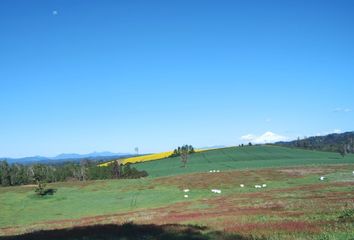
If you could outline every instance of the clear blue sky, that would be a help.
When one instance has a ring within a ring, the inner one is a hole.
[[[136,0],[116,1],[56,0],[29,1],[1,0],[0,8],[0,157],[15,157],[38,155],[52,156],[65,152],[85,153],[95,151],[132,152],[137,145],[142,153],[168,150],[185,143],[199,147],[213,145],[230,145],[242,142],[241,137],[250,134],[258,136],[268,131],[290,138],[328,133],[337,129],[343,131],[354,130],[354,1],[299,0],[295,1],[222,1],[202,0],[154,1]]]

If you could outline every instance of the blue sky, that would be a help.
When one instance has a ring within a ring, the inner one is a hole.
[[[271,132],[289,139],[338,131],[353,131],[354,109],[354,1],[301,0],[297,1],[213,1],[209,0],[151,1],[114,1],[54,0],[32,1],[2,0],[0,7],[0,156],[13,157],[36,155],[52,156],[65,152],[85,153],[95,151],[132,152],[137,145],[142,153],[168,150],[185,143],[199,147],[215,145],[233,145],[249,139],[256,141],[264,132]]]

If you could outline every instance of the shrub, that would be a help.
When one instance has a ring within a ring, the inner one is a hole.
[[[144,170],[140,171],[135,168],[130,166],[130,164],[128,164],[124,166],[123,171],[122,178],[136,179],[137,178],[147,177],[148,175],[148,173]]]
[[[339,217],[339,220],[343,222],[354,222],[354,208],[350,208],[352,209],[345,209]]]
[[[46,188],[46,184],[44,183],[39,182],[38,185],[35,190],[35,193],[40,196],[53,195],[56,191],[56,189],[48,188]]]

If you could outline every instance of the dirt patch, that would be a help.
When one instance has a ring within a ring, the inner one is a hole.
[[[278,170],[278,172],[283,173],[285,173],[289,175],[290,176],[303,176],[313,174],[321,174],[329,172],[324,169],[320,168],[292,168],[290,169],[282,169]]]
[[[225,186],[237,186],[246,182],[256,183],[258,182],[269,181],[286,180],[288,177],[286,173],[280,173],[275,170],[267,169],[265,170],[259,170],[237,171],[232,171],[216,173],[200,173],[188,174],[170,177],[164,177],[153,180],[152,184],[167,186],[176,186],[181,189],[186,188],[203,189],[208,188],[211,186],[216,186],[220,187]]]
[[[281,169],[276,170],[281,173],[284,173],[291,177],[296,177],[301,176],[312,175],[317,174],[318,175],[322,174],[323,175],[335,172],[335,171],[347,169],[349,167],[346,165],[330,165],[326,166],[306,167],[293,167]]]

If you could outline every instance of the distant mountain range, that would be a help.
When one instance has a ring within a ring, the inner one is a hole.
[[[0,158],[0,160],[5,160],[10,163],[24,163],[22,164],[29,163],[47,163],[49,162],[54,163],[58,163],[66,161],[72,161],[84,159],[101,160],[106,160],[112,158],[118,158],[126,156],[130,156],[133,154],[127,153],[114,153],[106,151],[102,152],[94,152],[87,154],[66,153],[60,154],[54,157],[35,156],[19,158]]]
[[[87,154],[77,154],[73,153],[69,154],[66,153],[58,155],[51,159],[57,159],[55,160],[62,159],[67,159],[82,158],[86,158],[103,157],[107,157],[125,155],[131,155],[128,153],[114,153],[106,151],[102,152],[94,152]]]
[[[339,133],[341,134],[336,133],[323,136],[314,136],[302,139],[298,139],[293,141],[285,142],[280,142],[274,143],[277,145],[290,147],[294,147],[313,150],[330,151],[335,152],[354,153],[354,132]]]

